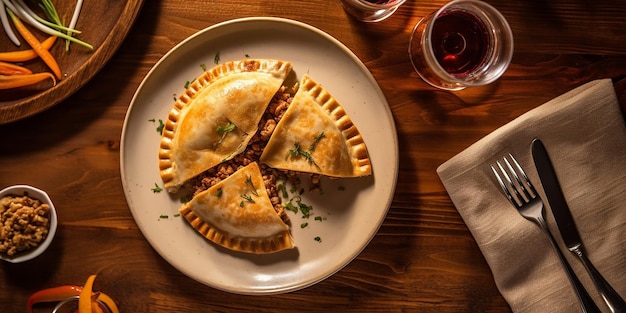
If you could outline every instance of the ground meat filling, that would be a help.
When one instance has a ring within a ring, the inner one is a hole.
[[[276,126],[291,103],[293,96],[297,90],[297,87],[290,88],[282,86],[272,99],[259,123],[258,131],[251,139],[245,151],[229,160],[218,165],[204,172],[195,178],[192,183],[194,195],[209,188],[234,173],[239,169],[255,161],[259,161],[260,157]],[[264,164],[259,163],[259,165],[269,197],[274,208],[281,218],[286,222],[288,219],[285,213],[278,185],[280,180],[288,181],[296,186],[300,185],[299,177],[295,172],[278,170],[270,167]],[[312,186],[319,186],[319,175],[311,175]]]

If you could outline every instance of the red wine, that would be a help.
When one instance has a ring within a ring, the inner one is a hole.
[[[480,67],[486,60],[493,46],[492,40],[487,27],[480,18],[469,12],[462,10],[449,10],[442,13],[435,21],[433,25],[431,36],[432,47],[436,58],[445,71],[454,76],[460,77],[468,75]]]

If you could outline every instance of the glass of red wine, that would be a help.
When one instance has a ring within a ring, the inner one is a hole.
[[[423,80],[434,87],[449,90],[460,90],[468,87],[486,85],[496,80],[505,72],[509,65],[513,54],[513,36],[509,25],[503,15],[492,6],[479,0],[453,0],[438,10],[421,19],[415,26],[409,44],[409,53],[412,64],[416,71]]]
[[[391,16],[398,8],[402,4],[407,0],[340,0],[345,11],[358,20],[365,22],[379,22]]]

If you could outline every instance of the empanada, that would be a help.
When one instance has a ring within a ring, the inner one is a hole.
[[[276,127],[259,161],[268,165],[273,168],[318,174],[334,177],[354,177],[371,175],[371,165],[367,149],[360,133],[343,108],[326,89],[306,75],[302,79],[299,88],[287,110]]]
[[[232,250],[259,254],[270,253],[296,247],[291,236],[289,227],[276,212],[268,196],[258,164],[253,162],[239,170],[210,188],[196,195],[179,210],[182,216],[198,231],[206,238],[215,243]]]
[[[224,63],[204,73],[193,82],[177,100],[170,112],[164,128],[159,151],[159,169],[165,188],[170,192],[175,192],[189,179],[243,151],[256,131],[260,119],[270,101],[292,69],[291,62],[265,59],[246,59]]]

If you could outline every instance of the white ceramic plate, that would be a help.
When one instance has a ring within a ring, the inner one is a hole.
[[[243,294],[283,293],[300,289],[316,283],[337,272],[357,256],[374,236],[384,219],[394,194],[398,168],[398,147],[394,121],[383,93],[369,71],[351,51],[331,36],[311,26],[291,20],[274,18],[245,18],[225,22],[205,29],[183,41],[166,54],[147,75],[137,91],[128,110],[123,129],[121,145],[121,175],[127,202],[136,222],[146,238],[156,251],[173,266],[191,278],[218,289]],[[298,78],[307,73],[326,88],[343,106],[362,134],[369,151],[373,169],[373,176],[334,181],[322,180],[323,194],[306,192],[303,196],[303,203],[313,206],[313,216],[307,220],[288,211],[297,249],[266,255],[254,255],[232,252],[217,246],[203,238],[183,218],[175,215],[181,204],[179,199],[172,198],[164,191],[156,194],[151,190],[155,184],[162,186],[157,163],[160,137],[156,130],[159,119],[165,120],[174,102],[173,98],[184,90],[184,85],[202,73],[201,64],[212,67],[217,53],[221,62],[246,58],[276,58],[290,61]],[[323,217],[322,221],[314,220],[314,216]],[[308,223],[307,227],[301,228],[301,223]]]

